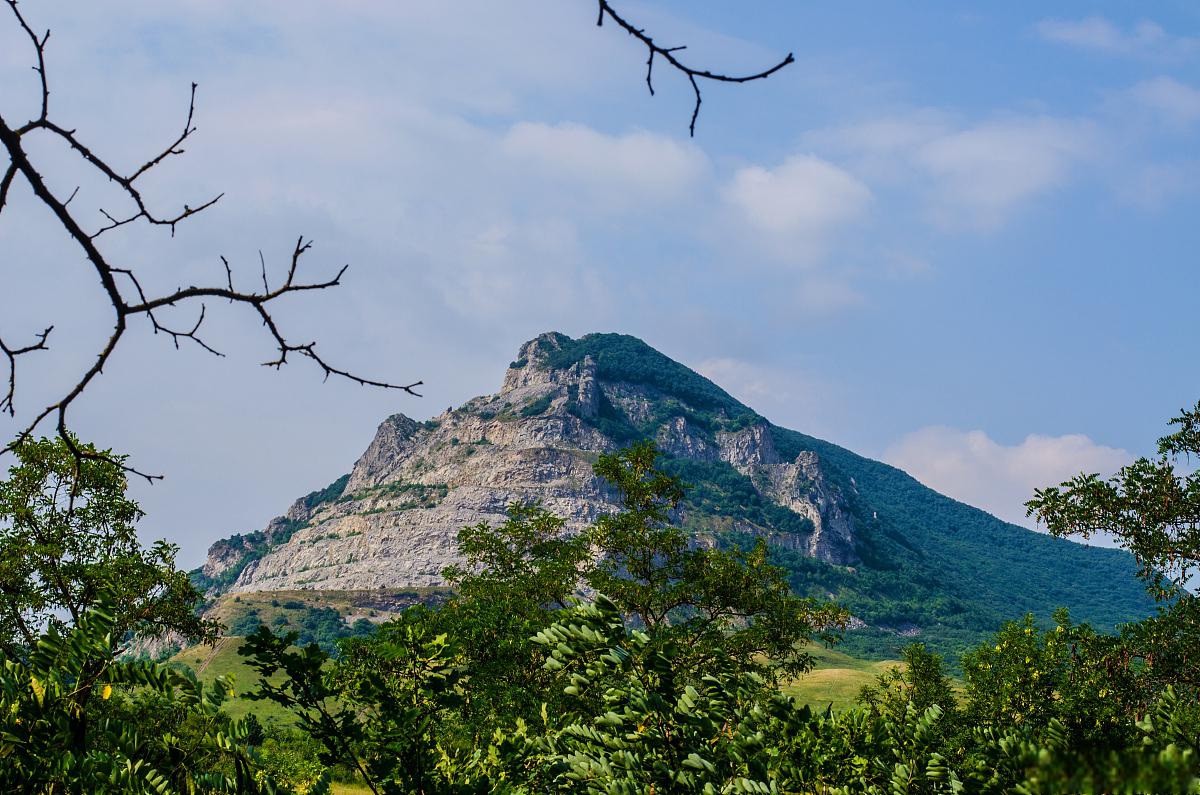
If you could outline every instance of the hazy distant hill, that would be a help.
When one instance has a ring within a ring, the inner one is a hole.
[[[456,560],[455,533],[462,525],[499,521],[512,500],[538,499],[577,528],[616,508],[611,491],[590,472],[598,454],[650,436],[668,454],[663,465],[693,486],[679,518],[703,543],[748,544],[753,536],[766,536],[800,592],[839,598],[864,625],[847,636],[849,650],[885,657],[915,638],[953,655],[1007,619],[1068,606],[1075,617],[1104,628],[1146,614],[1151,608],[1126,553],[1074,544],[1021,528],[931,491],[901,471],[801,433],[775,426],[702,376],[628,335],[592,334],[577,340],[550,332],[522,345],[497,394],[476,398],[425,423],[396,414],[382,422],[374,439],[346,477],[301,499],[263,530],[218,541],[196,578],[217,591],[400,589],[441,585],[441,569]]]

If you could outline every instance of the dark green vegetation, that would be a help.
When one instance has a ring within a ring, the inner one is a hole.
[[[649,346],[638,338],[620,334],[588,334],[575,341],[559,333],[557,337],[560,349],[550,353],[543,364],[551,369],[565,369],[590,356],[597,363],[597,376],[601,381],[622,382],[653,387],[695,409],[698,416],[724,415],[724,419],[731,421],[759,419],[758,415],[707,379]]]
[[[0,484],[0,635],[0,649],[16,657],[35,647],[39,633],[47,625],[60,629],[81,619],[101,591],[121,605],[114,618],[114,644],[120,648],[135,636],[154,640],[173,633],[193,642],[215,638],[217,624],[197,618],[195,609],[201,594],[174,564],[177,548],[162,540],[146,550],[139,542],[135,525],[144,515],[139,506],[125,495],[126,477],[119,464],[125,460],[73,440],[79,459],[62,439],[25,440],[14,448],[18,461]]]
[[[779,562],[794,572],[793,583],[800,591],[818,585],[836,593],[840,602],[869,624],[896,627],[908,624],[921,628],[920,640],[953,659],[1012,616],[1030,612],[1047,622],[1055,606],[1069,606],[1073,616],[1104,631],[1150,614],[1154,603],[1137,583],[1135,561],[1119,550],[1087,547],[1020,528],[928,489],[900,470],[803,434],[772,426],[777,448],[785,458],[806,449],[817,451],[829,477],[842,489],[866,543],[858,550],[864,562],[853,575],[828,573],[828,567],[781,552]],[[847,635],[847,650],[892,657],[903,643],[893,635],[869,631]]]
[[[349,627],[336,609],[324,606],[318,607],[298,606],[285,613],[281,612],[268,624],[273,631],[295,633],[298,643],[302,645],[315,644],[323,650],[332,653],[336,651],[337,641],[350,637],[364,637],[373,633],[374,625],[368,618],[360,618]],[[249,611],[228,626],[229,633],[236,636],[247,636],[255,633],[260,626],[269,626],[255,611]],[[286,602],[283,608],[289,608]]]
[[[709,462],[680,458],[671,458],[663,463],[663,470],[688,485],[684,501],[687,516],[697,522],[697,530],[701,529],[700,520],[712,517],[728,517],[746,521],[759,528],[803,535],[813,532],[812,520],[777,504],[759,494],[750,479],[725,462]]]
[[[875,659],[895,658],[910,640],[899,631],[919,629],[918,639],[956,664],[959,657],[1013,616],[1030,612],[1045,622],[1057,606],[1068,606],[1075,617],[1105,631],[1151,614],[1154,602],[1135,580],[1136,563],[1120,550],[1085,547],[1021,528],[934,492],[900,470],[799,432],[769,425],[774,445],[783,461],[793,460],[801,451],[816,451],[828,478],[847,500],[861,541],[857,552],[862,562],[852,570],[823,563],[786,550],[772,550],[772,561],[785,569],[796,592],[813,595],[835,594],[839,603],[873,628],[846,633],[845,649]],[[591,355],[601,381],[645,387],[654,401],[646,418],[637,424],[605,397],[597,416],[586,421],[621,443],[653,436],[663,422],[681,415],[707,435],[766,421],[707,379],[633,337],[616,334],[590,334],[576,340],[557,334],[558,350],[549,354],[542,365],[565,369]],[[808,532],[808,520],[758,496],[750,479],[723,464],[669,459],[663,467],[690,485],[685,507],[694,529],[720,529],[719,518],[739,520],[759,528],[787,532]],[[752,541],[727,534],[721,541],[732,548],[748,548]]]
[[[1195,685],[1200,629],[1190,622],[1197,596],[1164,585],[1158,566],[1143,566],[1144,579],[1162,598],[1157,616],[1110,636],[1056,613],[1054,626],[1041,627],[1031,614],[1010,623],[964,657],[961,686],[947,676],[941,657],[919,644],[904,648],[902,666],[884,666],[843,712],[816,712],[786,694],[816,661],[836,655],[811,645],[844,615],[834,604],[794,595],[760,543],[749,549],[695,547],[670,519],[686,495],[680,481],[658,467],[653,446],[641,445],[599,458],[595,468],[622,496],[623,508],[576,536],[538,505],[514,505],[504,525],[464,527],[459,540],[467,565],[447,572],[457,591],[442,606],[404,608],[373,631],[337,641],[335,653],[271,629],[340,623],[366,604],[351,596],[352,609],[313,608],[308,594],[227,596],[219,609],[238,622],[261,619],[250,638],[227,638],[196,666],[214,684],[203,686],[185,670],[119,658],[114,640],[116,596],[102,575],[72,618],[51,625],[32,647],[5,649],[0,677],[0,785],[13,792],[217,793],[330,792],[334,779],[374,793],[840,792],[844,793],[1159,792],[1200,793],[1200,689]],[[1040,493],[1033,506],[1058,518],[1095,509],[1113,494],[1094,494],[1087,482]],[[1118,480],[1126,528],[1143,529],[1164,516],[1161,491],[1140,499]],[[125,485],[117,465],[99,460],[109,476],[96,481],[90,503],[121,506]],[[230,705],[232,672],[257,680],[250,697],[274,708],[249,713],[245,699]],[[1195,538],[1172,536],[1172,559],[1196,560]],[[599,592],[591,604],[571,604],[581,583]],[[1141,561],[1155,552],[1132,533],[1125,534]],[[97,568],[75,570],[81,575],[119,572],[99,556]],[[1185,525],[1187,514],[1178,511],[1159,526]],[[1189,495],[1190,480],[1176,478],[1177,493]],[[1163,656],[1165,632],[1178,653]],[[11,471],[18,482],[30,461]]]

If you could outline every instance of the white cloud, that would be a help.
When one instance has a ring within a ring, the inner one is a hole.
[[[1080,472],[1097,472],[1107,476],[1133,458],[1127,451],[1098,444],[1085,435],[1073,434],[1060,436],[1028,435],[1020,444],[1008,445],[998,443],[981,430],[967,431],[937,426],[924,428],[906,435],[884,452],[884,460],[904,470],[928,486],[953,498],[983,509],[1007,521],[1033,527],[1033,520],[1025,517],[1024,502],[1031,498],[1035,489],[1059,483]]]
[[[1148,110],[1172,126],[1186,127],[1200,120],[1200,90],[1166,76],[1162,76],[1137,83],[1129,92],[1129,97],[1138,105]]]
[[[964,218],[983,227],[996,227],[1020,204],[1065,182],[1072,166],[1089,154],[1093,147],[1090,129],[1086,124],[1051,118],[1013,118],[985,123],[934,138],[920,147],[915,154],[916,161],[935,181],[935,210],[939,217],[952,220]]]
[[[625,205],[642,200],[658,200],[678,197],[702,180],[708,170],[708,159],[698,147],[663,135],[640,131],[617,136],[605,134],[583,125],[571,123],[553,124],[521,122],[511,128],[500,143],[503,153],[549,176],[601,191]]]
[[[831,232],[864,214],[872,197],[870,189],[852,175],[829,162],[811,155],[793,155],[773,170],[754,165],[738,170],[725,189],[725,197],[738,211],[747,225],[761,235],[763,243],[792,260],[811,260],[821,253]]]
[[[1104,17],[1090,16],[1079,20],[1045,19],[1036,24],[1035,31],[1045,40],[1078,48],[1116,55],[1136,55],[1173,58],[1186,56],[1198,52],[1198,39],[1171,36],[1159,24],[1144,19],[1125,30]]]
[[[883,118],[815,133],[811,140],[845,154],[859,172],[922,197],[929,217],[940,226],[964,226],[991,229],[1001,225],[1024,204],[1067,182],[1074,166],[1096,152],[1098,137],[1092,125],[1083,121],[1041,116],[1008,116],[972,124],[957,123],[945,113],[925,109],[908,115]]]

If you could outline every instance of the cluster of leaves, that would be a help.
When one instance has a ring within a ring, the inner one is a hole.
[[[277,787],[262,774],[247,741],[249,728],[244,721],[232,721],[220,710],[233,685],[221,678],[209,689],[177,671],[146,661],[117,659],[113,639],[118,627],[115,593],[105,589],[68,630],[52,624],[25,657],[5,655],[0,673],[0,790],[16,793],[60,793],[111,792],[168,794],[177,792],[274,793]]]
[[[135,636],[159,639],[171,631],[193,641],[215,638],[216,624],[198,618],[195,611],[201,596],[186,574],[175,569],[176,547],[161,540],[146,550],[139,541],[135,525],[143,514],[137,504],[125,496],[127,484],[120,457],[73,440],[87,456],[78,460],[62,438],[22,441],[14,448],[18,458],[0,488],[0,648],[15,657],[32,648],[45,625],[61,629],[78,622],[102,590],[111,589],[121,607],[115,627],[116,641],[119,645]]]

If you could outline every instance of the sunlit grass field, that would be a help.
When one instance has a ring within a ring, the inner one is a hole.
[[[814,644],[808,650],[817,661],[816,669],[785,685],[783,691],[815,709],[823,709],[831,705],[835,711],[853,706],[860,689],[865,685],[874,684],[878,675],[900,664],[896,661],[871,661],[858,659],[838,651]]]
[[[293,719],[290,713],[272,702],[249,700],[244,695],[255,690],[260,679],[258,675],[238,652],[244,638],[238,637],[223,637],[213,646],[201,645],[184,650],[168,660],[168,664],[185,667],[193,671],[200,681],[210,685],[218,676],[233,676],[235,696],[226,702],[223,709],[234,718],[241,718],[253,712],[264,724],[269,722],[292,723]]]

